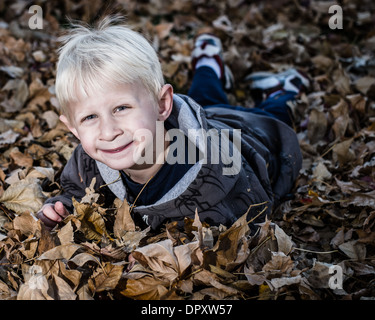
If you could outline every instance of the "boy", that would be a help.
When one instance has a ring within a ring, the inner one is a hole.
[[[221,43],[218,38],[205,34],[196,39],[192,63],[195,73],[189,96],[174,94],[171,85],[165,84],[157,55],[148,42],[139,34],[124,26],[113,24],[112,18],[106,17],[95,30],[76,25],[63,40],[64,44],[59,53],[56,80],[56,93],[62,109],[61,120],[81,142],[68,162],[61,175],[62,194],[48,200],[37,215],[50,230],[73,210],[72,197],[79,201],[85,194],[85,188],[96,178],[95,188],[104,191],[107,201],[111,201],[116,197],[127,200],[133,207],[132,216],[142,228],[148,225],[155,231],[167,221],[177,221],[182,225],[185,217],[193,217],[197,209],[201,220],[211,225],[223,224],[228,226],[245,213],[252,204],[264,204],[253,206],[248,215],[249,219],[260,212],[265,212],[256,221],[263,221],[266,214],[290,191],[301,167],[301,154],[295,133],[287,124],[289,120],[286,103],[276,106],[277,112],[271,113],[267,111],[268,105],[255,109],[229,106],[223,87],[230,84],[230,74],[223,63]],[[263,77],[253,82],[262,85]],[[280,80],[267,75],[265,79]],[[279,88],[265,85],[265,89]],[[284,95],[286,91],[281,88],[280,94]],[[275,105],[271,103],[272,112]]]

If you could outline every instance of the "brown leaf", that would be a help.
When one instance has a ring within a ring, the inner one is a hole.
[[[368,206],[374,209],[375,209],[375,190],[367,192],[356,192],[351,195],[342,205],[346,207],[350,205],[360,206],[358,207]]]
[[[31,236],[29,235],[40,237],[41,231],[41,226],[40,222],[29,213],[27,212],[26,212],[16,217],[13,221],[13,225],[14,229],[19,230],[26,236]]]
[[[82,285],[77,291],[77,293],[79,300],[94,300],[93,295],[89,287],[89,284],[85,283],[87,284]]]
[[[276,275],[289,275],[292,270],[294,266],[294,262],[292,261],[290,256],[286,256],[284,253],[280,252],[273,252],[272,255],[272,259],[265,264],[262,270],[269,274]]]
[[[341,95],[345,96],[351,93],[350,84],[350,79],[348,75],[342,68],[337,68],[339,69],[334,70],[332,74],[332,79],[337,90]]]
[[[5,146],[3,145],[11,144],[15,142],[19,136],[19,134],[10,129],[5,132],[0,134],[0,146]]]
[[[61,229],[59,229],[57,234],[61,244],[66,244],[73,243],[74,241],[74,235],[73,230],[72,221],[69,221],[68,223],[64,225]]]
[[[288,255],[292,249],[292,248],[294,245],[292,241],[290,236],[288,236],[276,223],[275,225],[275,234],[274,232],[277,241],[278,247],[278,251],[280,251],[286,255]]]
[[[328,124],[327,119],[325,113],[321,111],[314,108],[315,109],[312,109],[309,116],[308,129],[308,138],[311,144],[313,144],[317,142],[323,138],[325,136],[327,129]]]
[[[84,203],[80,203],[73,198],[73,204],[75,211],[76,217],[81,223],[80,229],[88,240],[95,240],[100,241],[104,235],[108,235],[107,232],[104,220],[101,214],[97,210],[97,208],[92,205]]]
[[[140,241],[147,236],[148,232],[150,231],[150,227],[147,228],[141,231],[137,231],[131,232],[133,231],[128,231],[122,236],[121,243],[121,250],[124,252],[129,253],[136,249],[139,245]]]
[[[359,78],[355,81],[355,85],[358,90],[365,95],[367,94],[367,92],[372,85],[375,84],[375,78],[373,77],[367,76]]]
[[[72,262],[78,266],[82,267],[84,264],[90,261],[95,263],[96,264],[100,264],[100,262],[99,258],[96,257],[91,254],[84,252],[76,255],[68,261]]]
[[[354,95],[349,95],[346,97],[350,102],[353,107],[358,111],[363,114],[365,113],[366,109],[366,101],[365,97],[360,94],[352,94]]]
[[[56,288],[55,293],[55,300],[76,300],[77,295],[76,295],[72,289],[69,284],[60,277],[54,274],[53,276],[52,274],[52,278],[54,282],[54,288]]]
[[[69,260],[72,256],[78,249],[82,248],[82,246],[78,244],[71,243],[69,244],[65,244],[57,246],[43,253],[38,259],[39,260],[55,260],[64,259]]]
[[[161,279],[172,282],[182,275],[190,265],[192,265],[193,260],[200,260],[198,259],[193,259],[198,255],[200,250],[198,241],[187,243],[187,244],[174,247],[171,239],[165,240],[157,243],[153,243],[137,249],[132,253],[133,257],[141,263],[144,267],[148,267],[150,269]]]
[[[162,23],[155,26],[155,29],[158,35],[159,39],[163,39],[167,37],[170,33],[171,29],[175,26],[174,25],[173,23]]]
[[[275,291],[275,290],[279,290],[281,287],[288,286],[300,283],[302,278],[301,275],[298,275],[294,277],[290,277],[288,276],[286,277],[274,278],[268,281],[267,282],[272,290]]]
[[[47,122],[49,128],[51,129],[55,128],[59,120],[59,116],[53,111],[52,110],[48,110],[42,114],[42,118]]]
[[[28,259],[32,259],[34,256],[38,247],[38,240],[37,240],[32,236],[29,237],[29,238],[24,241],[23,240],[22,247],[18,250]]]
[[[252,285],[262,285],[266,280],[266,276],[265,278],[264,272],[258,273],[256,273],[252,265],[251,264],[249,265],[246,264],[244,267],[244,272],[247,279],[251,286]]]
[[[95,288],[96,292],[100,292],[106,290],[112,290],[115,288],[119,281],[122,274],[123,268],[123,266],[119,265],[114,265],[110,263],[106,263],[103,268],[97,268],[93,275],[92,276],[93,282],[94,280]]]
[[[32,166],[34,161],[32,157],[19,151],[19,149],[17,148],[13,148],[9,154],[9,155],[18,166],[27,168]]]
[[[88,204],[93,205],[98,201],[100,195],[97,193],[96,192],[95,187],[94,189],[96,182],[96,177],[94,177],[91,182],[89,187],[85,188],[85,192],[86,192],[85,196],[82,198],[80,202]]]
[[[138,300],[159,300],[168,293],[168,289],[165,287],[169,284],[161,280],[155,278],[151,276],[145,276],[139,279],[128,279],[126,285],[126,289],[120,292],[126,297]]]
[[[236,261],[240,244],[242,243],[242,239],[248,235],[250,231],[247,220],[247,213],[241,217],[227,230],[219,235],[219,239],[211,251],[216,254],[217,264],[223,267],[228,271],[235,266],[232,262]]]
[[[233,296],[240,294],[238,290],[227,285],[225,285],[221,283],[219,278],[213,273],[203,269],[202,271],[194,274],[193,277],[193,282],[197,285],[205,284],[205,285],[214,287],[215,288],[221,291],[225,294],[226,297]]]
[[[157,243],[153,243],[143,247],[137,249],[132,253],[133,257],[137,260],[144,266],[149,268],[158,275],[162,279],[168,280],[172,282],[178,277],[179,273],[178,261],[174,253],[172,241],[168,239],[167,240],[161,241]]]
[[[41,207],[43,205],[44,199],[41,188],[37,179],[32,178],[28,178],[12,184],[5,191],[1,197],[0,200],[7,208],[16,212],[17,213],[21,213],[26,211],[31,212],[37,212]]]
[[[178,265],[178,269],[179,275],[182,275],[189,266],[192,265],[192,255],[197,253],[194,252],[196,251],[200,251],[200,247],[198,242],[196,240],[195,242],[191,242],[184,245],[182,245],[174,247],[174,253],[177,259]]]
[[[353,138],[346,140],[339,143],[334,146],[332,150],[333,152],[333,160],[338,162],[342,165],[349,163],[354,160],[356,156],[351,148],[351,146],[353,142]]]
[[[4,108],[6,112],[16,112],[21,110],[28,98],[29,94],[27,83],[22,79],[12,79],[14,80],[9,80],[6,84],[1,90],[11,92],[12,94],[11,98],[1,102],[1,104]]]
[[[1,280],[0,281],[0,300],[7,300],[16,299],[17,295],[17,293],[13,290],[5,283]]]
[[[75,270],[67,267],[65,263],[65,261],[61,260],[58,261],[59,269],[59,275],[69,283],[74,292],[75,292],[78,287],[81,283],[82,273],[80,270]]]
[[[116,238],[121,239],[121,238],[127,231],[134,232],[135,230],[135,224],[130,214],[130,208],[128,203],[126,199],[125,198],[121,205],[117,211],[116,218],[114,224],[114,234]]]
[[[349,258],[359,260],[364,260],[366,257],[366,246],[362,243],[361,243],[356,240],[352,240],[339,245],[338,248],[346,254]]]
[[[330,265],[329,264],[317,261],[310,270],[306,273],[306,278],[310,285],[314,288],[328,288],[330,275],[329,273],[329,269]]]

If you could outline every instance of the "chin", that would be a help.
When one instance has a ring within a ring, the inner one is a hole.
[[[127,165],[121,164],[123,165],[117,164],[119,165],[113,164],[105,164],[109,167],[114,170],[118,170],[118,171],[130,169],[134,167],[136,165],[132,164],[134,165]]]

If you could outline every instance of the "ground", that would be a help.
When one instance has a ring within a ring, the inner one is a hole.
[[[375,250],[375,62],[374,3],[368,0],[359,1],[255,1],[251,3],[239,0],[217,1],[184,0],[104,1],[34,1],[42,9],[43,29],[30,29],[29,22],[35,15],[29,12],[30,2],[4,0],[0,5],[0,299],[186,299],[345,300],[374,299]],[[75,206],[76,212],[51,233],[32,217],[46,199],[60,192],[59,174],[78,142],[58,120],[58,103],[54,95],[57,37],[67,25],[66,17],[89,22],[114,9],[127,15],[128,23],[147,37],[158,51],[167,81],[173,84],[176,92],[186,93],[191,81],[190,55],[195,35],[205,29],[215,33],[222,39],[225,49],[225,61],[235,75],[235,89],[228,93],[231,103],[250,107],[254,105],[245,76],[254,71],[276,72],[292,67],[301,69],[310,77],[312,85],[295,103],[295,125],[304,159],[301,173],[291,194],[259,228],[259,232],[250,237],[245,215],[229,228],[217,228],[201,224],[198,217],[186,221],[185,230],[178,230],[174,224],[168,224],[160,234],[152,235],[138,229],[129,217],[129,208],[119,201],[114,208],[102,208],[95,190],[87,188],[87,197]],[[117,214],[114,232],[109,232],[106,227],[107,216]],[[138,263],[132,265],[127,261],[130,252]]]

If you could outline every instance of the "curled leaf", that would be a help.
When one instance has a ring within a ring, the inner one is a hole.
[[[7,208],[16,212],[16,213],[31,212],[36,212],[40,209],[43,204],[45,197],[43,196],[41,187],[38,180],[33,178],[26,178],[10,185],[4,192],[0,199],[0,200]]]

